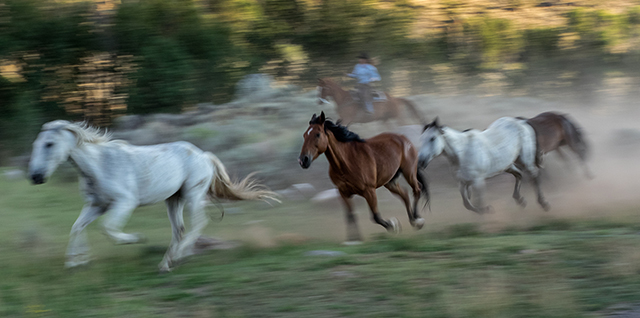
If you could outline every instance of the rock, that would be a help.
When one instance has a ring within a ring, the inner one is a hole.
[[[322,203],[330,202],[335,201],[340,197],[338,190],[334,188],[335,189],[331,189],[323,191],[319,193],[312,198],[311,199],[312,202],[321,204]]]
[[[116,129],[121,130],[131,130],[139,128],[143,126],[145,122],[144,117],[139,115],[126,115],[118,117],[114,120],[114,125]]]
[[[305,253],[304,252],[304,256],[332,256],[332,257],[348,255],[344,252],[339,251],[323,250],[312,250],[314,251],[309,251]]]
[[[12,170],[7,170],[3,173],[5,178],[9,180],[16,180],[25,178],[25,174],[22,170],[16,169],[10,169]]]
[[[280,235],[276,236],[276,240],[277,242],[291,245],[297,245],[304,244],[310,241],[310,238],[307,237],[297,233],[285,233]]]
[[[236,92],[235,94],[237,99],[251,97],[251,96],[260,95],[267,93],[273,90],[272,85],[274,81],[273,77],[269,75],[265,74],[248,74],[236,84]]]
[[[628,128],[626,129],[619,129],[614,132],[613,139],[614,144],[622,146],[640,145],[640,130]]]
[[[209,250],[220,250],[233,249],[241,246],[241,243],[236,241],[225,241],[221,239],[217,238],[210,237],[204,236],[199,236],[194,245],[194,253],[199,254]]]
[[[30,153],[26,155],[16,156],[9,159],[9,162],[10,166],[27,169],[29,164],[30,158]]]
[[[278,191],[280,195],[289,200],[296,201],[307,199],[313,196],[315,192],[315,187],[308,183],[303,183],[299,184],[295,184],[286,189]]]

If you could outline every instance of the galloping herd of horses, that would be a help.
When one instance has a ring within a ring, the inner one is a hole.
[[[483,202],[483,193],[486,179],[504,172],[512,174],[516,179],[513,196],[518,205],[525,206],[526,202],[519,192],[524,172],[529,174],[537,192],[537,201],[545,211],[550,208],[540,189],[539,172],[544,154],[566,145],[578,155],[589,177],[590,173],[585,163],[589,148],[579,128],[562,114],[547,112],[530,119],[505,117],[498,119],[483,131],[473,129],[462,132],[440,124],[437,118],[424,126],[418,150],[405,135],[383,133],[364,140],[340,123],[364,122],[401,117],[402,105],[406,105],[417,119],[424,121],[411,101],[385,94],[387,99],[375,102],[375,114],[365,114],[353,96],[329,79],[319,79],[319,103],[327,103],[329,97],[335,101],[340,120],[335,123],[325,117],[324,111],[313,115],[303,135],[304,141],[298,161],[305,170],[323,153],[329,162],[329,176],[337,188],[346,208],[347,244],[360,242],[362,238],[357,226],[351,199],[355,194],[364,197],[369,205],[373,220],[391,233],[398,233],[401,228],[397,219],[383,220],[377,206],[376,189],[383,186],[403,200],[411,225],[418,230],[426,224],[419,212],[419,202],[424,199],[424,206],[429,205],[430,198],[424,169],[436,156],[445,155],[453,167],[465,208],[478,213],[488,213],[492,208]],[[34,142],[29,167],[29,176],[34,184],[44,184],[62,162],[70,160],[79,171],[81,187],[86,203],[71,230],[65,265],[71,267],[87,264],[91,258],[84,228],[103,214],[105,234],[117,244],[129,244],[144,241],[143,235],[121,232],[135,207],[165,201],[172,230],[172,240],[159,266],[161,272],[171,271],[181,260],[193,254],[194,244],[209,221],[203,207],[205,199],[280,201],[277,195],[256,182],[249,176],[238,182],[232,181],[221,161],[212,152],[206,152],[187,142],[177,142],[145,146],[135,146],[121,140],[112,140],[108,134],[86,124],[57,120],[45,124]],[[191,225],[186,234],[182,211],[188,202]],[[398,183],[401,175],[410,186],[413,194],[413,205],[408,192]],[[470,199],[473,190],[475,203]]]

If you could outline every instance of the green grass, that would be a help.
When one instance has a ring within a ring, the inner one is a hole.
[[[141,208],[133,216],[126,230],[143,232],[150,238],[147,245],[113,246],[102,236],[97,223],[87,227],[95,261],[88,267],[70,271],[62,268],[69,230],[83,203],[75,184],[53,180],[44,186],[30,186],[25,180],[9,181],[0,178],[0,317],[349,317],[598,317],[606,307],[621,303],[634,303],[640,299],[640,239],[637,223],[566,220],[551,220],[524,228],[513,228],[497,233],[485,233],[475,224],[459,224],[429,232],[393,237],[379,233],[362,245],[345,247],[335,241],[315,239],[302,244],[263,248],[249,244],[234,250],[216,251],[194,257],[170,274],[159,275],[156,269],[171,236],[163,205]],[[311,207],[300,203],[283,205],[263,214],[258,209],[261,205],[240,205],[244,210],[255,209],[252,213],[231,213],[220,223],[212,222],[206,234],[238,238],[239,224],[258,215],[267,225],[291,218],[283,227],[296,226],[295,219],[308,216],[300,211]],[[304,256],[305,251],[327,249],[346,252],[342,257]]]

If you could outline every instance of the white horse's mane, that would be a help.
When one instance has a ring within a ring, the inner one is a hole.
[[[64,120],[57,120],[43,124],[42,131],[64,129],[76,134],[78,145],[85,143],[99,144],[106,143],[112,140],[111,138],[111,134],[105,130],[102,132],[100,128],[92,126],[86,122],[78,122],[74,123]]]

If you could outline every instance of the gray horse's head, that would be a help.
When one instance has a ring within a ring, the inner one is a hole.
[[[424,127],[423,132],[420,138],[419,163],[420,167],[426,167],[429,163],[433,159],[441,154],[444,150],[445,145],[445,141],[443,135],[443,126],[440,125],[437,116],[433,122],[429,123]]]
[[[50,177],[60,164],[67,160],[72,149],[77,146],[76,135],[70,130],[65,128],[73,124],[63,120],[59,120],[44,124],[42,130],[38,135],[34,142],[29,165],[29,177],[34,184],[42,184]]]

